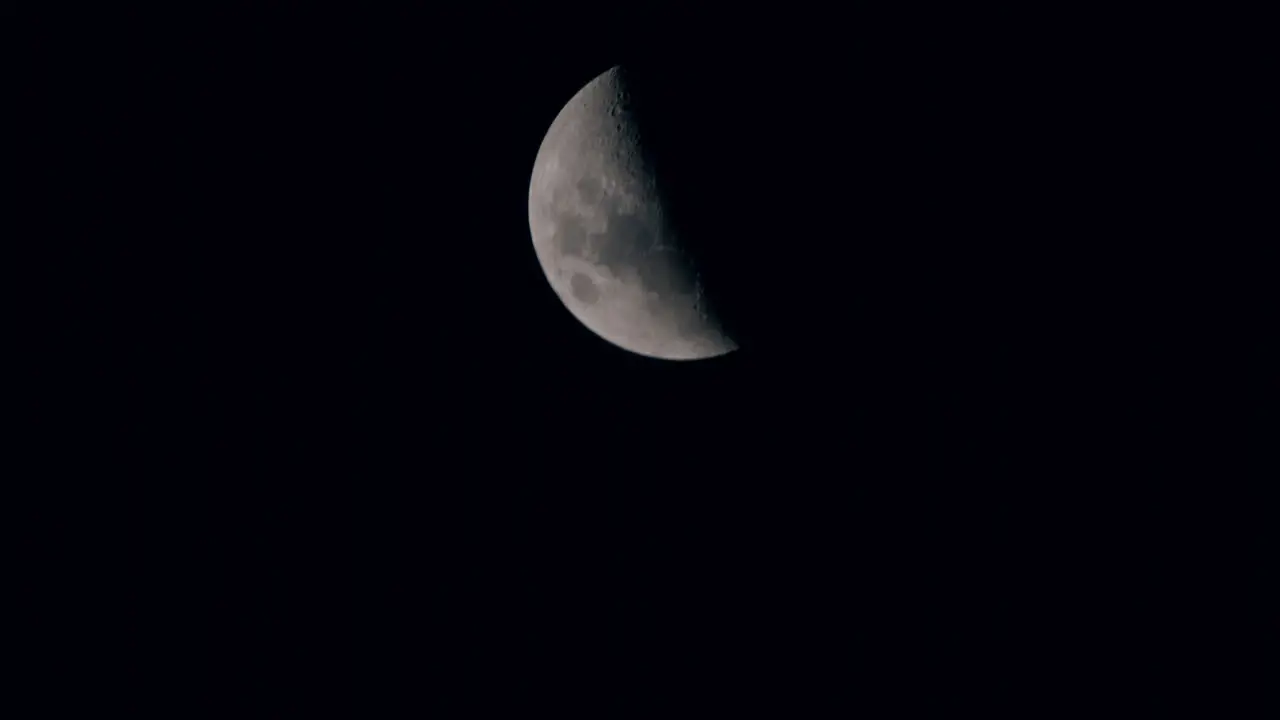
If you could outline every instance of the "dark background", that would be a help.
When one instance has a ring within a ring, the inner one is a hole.
[[[1204,587],[1190,577],[1215,565],[1201,542],[1213,518],[1182,513],[1195,488],[1154,467],[1171,455],[1192,390],[1185,374],[1202,281],[1174,271],[1195,255],[1199,219],[1177,189],[1195,151],[1177,140],[1195,113],[1184,90],[1213,79],[1157,47],[1133,51],[1156,21],[982,14],[713,18],[640,12],[553,17],[544,12],[366,11],[298,3],[262,9],[106,11],[15,17],[19,247],[35,250],[23,302],[37,403],[28,424],[53,439],[36,466],[41,531],[23,538],[38,578],[34,606],[52,616],[30,668],[49,677],[105,676],[103,703],[258,710],[275,717],[319,709],[401,717],[463,702],[479,717],[498,708],[583,707],[605,716],[766,704],[790,712],[832,696],[856,703],[1010,706],[1124,691],[1135,698],[1170,697],[1195,637],[1217,626],[1178,620]],[[689,234],[704,239],[744,350],[696,364],[658,362],[621,352],[574,322],[544,281],[527,233],[528,178],[541,137],[564,102],[591,78],[620,61],[639,69],[655,103],[654,123]]]

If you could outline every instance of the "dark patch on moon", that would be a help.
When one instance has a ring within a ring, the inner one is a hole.
[[[651,219],[637,214],[617,212],[615,202],[604,209],[609,213],[607,236],[596,241],[597,262],[619,277],[635,274],[646,291],[654,292],[665,298],[672,292],[687,286],[688,274],[687,259],[671,247],[658,248],[657,244],[661,238]]]
[[[583,176],[576,182],[576,188],[580,201],[587,206],[595,206],[600,202],[602,195],[602,186],[597,178],[589,176]]]
[[[600,298],[600,291],[589,277],[581,273],[576,273],[572,276],[570,284],[573,295],[580,301],[587,304],[593,304]]]
[[[622,214],[618,212],[616,199],[612,199],[600,210],[607,214],[607,237],[597,243],[597,262],[611,270],[614,275],[620,275],[625,271],[636,266],[643,252],[651,242],[652,232],[644,221],[632,214]]]
[[[557,217],[558,226],[555,235],[555,239],[559,246],[560,251],[564,254],[580,257],[585,257],[585,252],[588,242],[588,237],[581,223],[576,216],[566,213],[560,213]]]
[[[690,285],[689,280],[690,273],[684,265],[684,260],[674,249],[667,249],[651,251],[637,265],[637,272],[645,288],[665,298],[674,292],[687,291]]]

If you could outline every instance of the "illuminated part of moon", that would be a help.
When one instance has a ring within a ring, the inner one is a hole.
[[[737,348],[707,306],[702,279],[690,254],[682,250],[679,234],[663,211],[657,181],[643,154],[642,139],[622,69],[616,66],[588,83],[563,107],[550,126],[535,159],[529,194],[529,220],[535,251],[549,283],[569,311],[587,328],[620,348],[651,357],[674,360],[704,359],[725,354]]]

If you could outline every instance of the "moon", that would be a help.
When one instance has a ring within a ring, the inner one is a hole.
[[[695,360],[720,356],[738,349],[709,305],[701,272],[663,207],[660,188],[648,158],[625,71],[617,65],[590,81],[561,109],[545,135],[535,159],[529,191],[529,220],[534,249],[549,284],[573,316],[600,337],[623,349],[649,357],[670,360]]]

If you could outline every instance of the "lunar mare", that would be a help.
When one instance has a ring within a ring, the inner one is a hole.
[[[703,282],[690,255],[682,250],[679,235],[664,212],[656,179],[644,155],[641,134],[621,68],[615,67],[592,80],[563,107],[550,126],[535,159],[529,194],[529,221],[535,251],[550,285],[575,318],[602,338],[626,350],[656,358],[682,360],[709,358],[737,349],[705,302]]]

